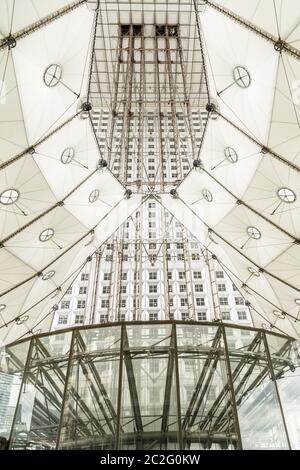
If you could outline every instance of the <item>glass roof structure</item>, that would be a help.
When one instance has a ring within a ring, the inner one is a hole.
[[[297,339],[300,335],[300,256],[299,195],[300,84],[298,79],[300,64],[300,5],[296,0],[272,0],[242,2],[238,0],[99,0],[2,0],[0,7],[0,345],[50,330],[58,298],[62,298],[88,259],[145,203],[155,201],[172,214],[226,272],[247,302],[254,326]],[[199,127],[194,118],[195,113],[200,115]],[[106,114],[104,127],[101,112]]]
[[[237,449],[256,450],[300,449],[299,424],[299,343],[288,337],[257,329],[233,326],[227,324],[148,321],[113,323],[106,325],[93,325],[35,336],[4,348],[5,353],[0,358],[1,397],[0,404],[0,432],[3,437],[9,438],[10,449],[19,450],[85,449],[98,450],[116,449],[121,450],[233,450]]]

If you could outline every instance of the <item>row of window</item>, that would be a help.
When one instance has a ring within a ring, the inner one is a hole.
[[[158,307],[158,298],[148,298],[148,305],[150,308],[154,308]],[[205,297],[196,297],[196,306],[206,306]],[[63,300],[60,305],[60,309],[70,309],[70,300]],[[77,300],[77,309],[84,309],[86,306],[86,300],[79,299],[81,300]],[[219,300],[221,306],[229,306],[228,297],[220,297]],[[245,304],[243,297],[235,297],[235,305],[240,306]],[[109,299],[101,299],[101,308],[109,308]],[[188,298],[184,297],[185,298],[180,298],[180,306],[183,307],[188,306]],[[120,308],[126,308],[126,299],[120,299]],[[149,286],[150,293],[157,293],[157,286]],[[103,288],[103,294],[110,294],[109,286]],[[126,286],[121,286],[121,293],[126,294]],[[169,301],[170,306],[173,308],[174,304],[172,297]]]
[[[149,280],[157,280],[158,278],[158,272],[154,271],[151,271],[147,274],[149,274]],[[193,274],[193,278],[196,279],[202,279],[202,275],[201,271],[194,271]],[[103,281],[107,281],[111,280],[111,274],[110,272],[106,272],[104,273],[103,274]],[[80,279],[82,281],[88,281],[89,279],[89,274],[87,273],[82,273]],[[178,271],[179,279],[185,279],[185,272],[183,271]],[[122,280],[127,280],[127,272],[123,272],[122,275]],[[168,280],[172,279],[172,275],[173,273],[169,271],[168,274]],[[67,294],[72,293],[72,288],[68,288]],[[218,276],[221,277],[225,277],[223,276]]]
[[[172,247],[172,248],[178,250],[183,250],[184,248],[184,243],[180,242],[175,242],[177,243],[172,244],[168,242],[165,245],[167,249],[171,249],[171,244],[172,245],[176,245]],[[130,247],[130,246],[134,246],[135,249],[138,248],[138,243],[131,243],[131,245],[128,244],[130,243],[123,243],[122,248],[127,251]],[[150,242],[147,249],[154,250],[158,248],[159,248],[160,244],[159,243],[159,247],[156,242]],[[113,250],[114,248],[114,244],[110,243],[109,242],[106,246],[107,251],[108,250]],[[155,226],[156,222],[148,222],[148,227],[153,228],[157,227]],[[196,249],[198,248],[198,244],[196,243],[191,243],[191,247],[192,249]]]
[[[185,257],[184,254],[179,254],[175,255],[175,254],[172,255],[168,253],[165,258],[169,261],[177,259],[177,261],[184,261]],[[133,259],[137,260],[138,259],[138,255],[133,255],[123,254],[122,259],[124,262],[130,260],[128,259]],[[200,259],[200,254],[196,253],[192,253],[190,257],[188,258],[194,261],[199,261]],[[105,262],[109,262],[113,261],[113,255],[106,255],[105,258]],[[150,238],[156,238],[156,236],[152,237]]]
[[[149,280],[158,280],[158,272],[154,271],[149,271]],[[201,271],[193,271],[193,279],[202,279],[202,275]],[[106,271],[103,275],[103,281],[111,281],[111,273]],[[79,286],[79,294],[83,295],[87,294],[87,286]],[[80,279],[82,281],[89,281],[89,273],[82,273]],[[222,283],[218,285],[218,291],[221,292],[226,291],[226,283]],[[184,280],[186,275],[184,271],[179,271],[178,274],[179,280]],[[224,277],[224,273],[221,271],[217,271],[215,276],[219,279]],[[195,291],[197,292],[203,291],[203,287],[200,283],[199,285],[195,285]],[[128,272],[123,272],[121,278],[122,280],[126,281]],[[66,292],[67,295],[72,294],[72,285]],[[169,271],[168,274],[168,279],[171,280],[173,276],[173,273]],[[185,289],[184,285],[179,286],[182,293]],[[220,302],[225,302],[226,306],[226,298],[220,298]],[[238,290],[234,284],[232,286],[233,290]],[[155,292],[155,286],[151,286],[152,291]],[[103,291],[103,293],[110,293],[107,291]],[[126,287],[124,292],[126,294]]]
[[[68,314],[60,314],[58,318],[58,325],[67,325],[69,320]],[[237,311],[237,317],[239,321],[245,321],[248,319],[246,311]],[[198,321],[207,321],[207,312],[197,312],[197,317]],[[84,324],[84,315],[80,314],[76,314],[74,324]],[[148,317],[150,321],[157,321],[159,318],[159,314],[156,312],[149,312]],[[108,322],[108,314],[100,314],[99,319],[100,323],[104,323]],[[230,321],[231,319],[230,312],[222,312],[222,319],[225,321]],[[185,321],[191,320],[189,315],[188,312],[181,312],[181,319]],[[123,313],[120,316],[119,321],[125,321],[127,315]],[[171,313],[170,319],[175,319]]]
[[[58,325],[67,325],[68,323],[69,318],[67,314],[60,314],[58,318]],[[74,323],[77,324],[83,324],[84,322],[84,315],[80,314],[76,314],[75,317]],[[148,317],[149,321],[158,321],[159,317],[158,313],[154,312],[149,312]],[[198,311],[197,316],[198,321],[205,321],[207,320],[207,316],[206,312],[199,312]],[[99,318],[99,322],[102,323],[107,323],[108,321],[108,315],[106,314],[100,314]],[[182,320],[187,321],[185,320],[189,320],[189,316],[188,313],[184,312],[181,315]],[[125,321],[127,316],[123,313],[124,314],[120,314],[120,316],[119,320],[121,321]],[[174,319],[171,314],[170,319]]]

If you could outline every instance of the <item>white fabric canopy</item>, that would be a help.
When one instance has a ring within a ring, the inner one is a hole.
[[[0,340],[6,343],[41,329],[47,331],[51,322],[51,310],[57,302],[56,296],[64,292],[88,258],[142,202],[140,194],[124,199],[125,187],[107,170],[96,167],[101,157],[90,119],[80,111],[81,104],[87,101],[94,29],[95,3],[75,2],[60,0],[2,0],[0,6],[0,231],[1,235],[0,266]],[[255,325],[300,337],[300,159],[299,154],[300,132],[300,51],[300,6],[297,0],[203,1],[198,3],[211,103],[216,103],[217,119],[209,118],[200,154],[201,168],[193,169],[177,189],[178,198],[162,195],[162,203],[215,255],[249,302]],[[61,13],[56,19],[37,26],[46,16],[68,7],[70,11]],[[149,2],[137,2],[146,15],[153,15]],[[16,46],[4,44],[8,37],[16,37]]]
[[[128,200],[124,199],[125,189],[106,168],[97,170],[97,165],[101,157],[90,121],[80,114],[76,116],[81,102],[86,101],[92,46],[94,13],[84,4],[22,38],[13,49],[1,48],[0,67],[1,87],[0,126],[1,165],[0,178],[0,230],[2,247],[0,251],[0,342],[10,342],[26,334],[49,329],[52,318],[49,314],[57,299],[68,287],[88,258],[137,207],[141,197],[135,196]],[[3,37],[17,31],[74,2],[58,0],[49,2],[33,1],[16,1],[14,13],[12,9],[13,2],[6,0],[0,4],[1,32]],[[61,82],[55,86],[45,86],[44,73],[50,65],[58,65],[61,69]],[[68,164],[68,154],[73,158]],[[61,160],[64,153],[66,164]]]

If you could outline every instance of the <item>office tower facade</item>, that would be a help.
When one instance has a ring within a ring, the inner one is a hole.
[[[76,325],[126,321],[183,320],[190,321],[221,321],[238,323],[244,325],[251,325],[251,312],[243,295],[237,288],[224,269],[200,243],[168,212],[160,204],[156,199],[149,199],[117,231],[90,259],[86,264],[57,306],[53,322],[53,329],[70,327]]]
[[[235,321],[251,325],[251,314],[242,295],[209,251],[205,249],[173,215],[163,207],[159,194],[168,194],[196,167],[202,166],[198,158],[208,118],[206,81],[202,57],[197,40],[195,17],[188,35],[188,26],[181,17],[182,24],[124,24],[114,25],[118,37],[114,37],[115,49],[110,51],[114,74],[114,81],[109,84],[109,70],[105,71],[105,40],[102,35],[104,26],[103,19],[97,24],[96,49],[91,82],[90,97],[93,104],[92,122],[102,159],[114,176],[125,185],[129,194],[141,193],[144,197],[142,204],[94,255],[58,304],[52,327],[59,328],[73,325],[119,321],[178,319],[200,321],[211,320],[224,321]],[[210,202],[211,195],[208,190],[192,203],[197,204],[203,199]],[[193,41],[194,49],[187,55],[186,47],[189,41]],[[102,199],[99,193],[89,196]],[[216,119],[214,112],[210,119]]]

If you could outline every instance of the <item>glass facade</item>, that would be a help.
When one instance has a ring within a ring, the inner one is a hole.
[[[10,449],[151,449],[155,450],[236,449],[300,449],[300,409],[299,390],[300,344],[291,338],[273,334],[268,331],[216,323],[176,322],[156,321],[89,326],[38,336],[6,347],[0,354],[0,435],[9,440]]]

